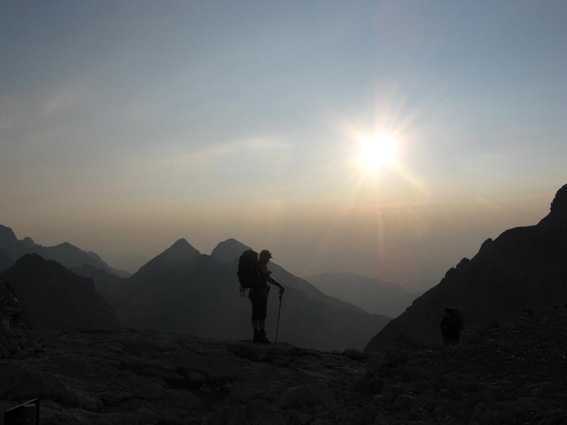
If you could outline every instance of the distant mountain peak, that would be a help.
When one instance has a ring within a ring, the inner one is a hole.
[[[0,242],[7,243],[17,243],[18,241],[12,229],[6,226],[2,225],[0,225]]]
[[[54,260],[46,259],[40,255],[35,253],[25,255],[16,261],[15,266],[20,267],[25,270],[30,269],[35,269],[39,268],[43,270],[50,270],[65,273],[70,273],[70,271],[62,265]]]
[[[250,248],[237,240],[233,238],[230,238],[220,243],[212,250],[211,257],[221,262],[225,263],[229,263],[238,258],[245,251]]]
[[[200,254],[200,252],[196,249],[184,238],[180,238],[165,252],[171,251],[180,252],[184,252],[196,254]]]
[[[567,227],[567,183],[557,191],[555,196],[551,204],[550,209],[550,213],[538,223],[539,226],[552,227]]]
[[[186,239],[184,238],[179,238],[174,244],[173,243],[171,247],[183,247],[190,246],[190,245]]]
[[[200,255],[200,252],[196,249],[184,238],[179,238],[176,242],[163,252],[155,258],[180,259],[194,257]]]
[[[30,237],[25,237],[22,241],[26,246],[31,247],[35,246],[35,244],[34,240]]]
[[[186,239],[182,238],[177,240],[174,244],[140,268],[135,275],[139,276],[149,273],[159,272],[165,270],[194,265],[195,259],[200,256],[200,252],[188,243]]]

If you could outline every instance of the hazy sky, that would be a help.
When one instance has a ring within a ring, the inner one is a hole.
[[[472,257],[484,240],[512,227],[534,224],[546,215],[555,192],[567,181],[567,3],[563,1],[215,1],[0,1],[0,223],[12,228],[20,239],[28,235],[44,246],[66,241],[101,254],[112,266],[121,267],[116,254],[136,252],[152,258],[182,236],[206,255],[221,241],[233,237],[257,249],[270,248],[276,262],[297,275],[337,271],[349,271],[419,287],[435,285],[462,257]],[[376,169],[365,168],[359,159],[362,139],[378,144],[380,134],[394,140],[394,153],[383,165],[371,160]]]

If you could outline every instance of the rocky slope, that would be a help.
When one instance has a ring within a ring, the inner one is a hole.
[[[567,371],[567,309],[559,307],[532,315],[526,322],[511,328],[499,328],[468,335],[460,346],[449,348],[441,346],[428,347],[401,339],[378,353],[345,352],[331,353],[296,348],[287,344],[267,347],[238,342],[204,340],[185,335],[129,331],[34,331],[28,355],[0,360],[0,411],[36,397],[41,399],[40,417],[42,425],[91,424],[308,425],[495,424],[564,424],[567,416],[567,383],[564,378]]]
[[[393,320],[370,341],[366,349],[372,352],[402,334],[427,343],[441,342],[439,323],[444,306],[458,306],[462,311],[466,329],[474,331],[493,323],[518,323],[523,309],[539,309],[550,305],[567,303],[567,207],[567,185],[558,191],[548,216],[537,225],[507,230],[494,240],[489,239],[483,243],[478,253],[470,260],[465,258],[454,268],[450,269],[440,283],[420,297],[401,315]]]

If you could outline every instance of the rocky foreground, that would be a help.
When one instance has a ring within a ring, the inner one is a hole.
[[[510,328],[502,327],[467,335],[459,347],[425,346],[402,340],[380,353],[345,352],[329,353],[297,348],[287,344],[265,347],[244,342],[210,341],[187,336],[123,330],[103,331],[29,331],[7,358],[0,360],[0,410],[37,397],[41,400],[41,424],[129,424],[278,425],[373,424],[567,424],[567,310],[562,307],[534,315],[523,324]]]

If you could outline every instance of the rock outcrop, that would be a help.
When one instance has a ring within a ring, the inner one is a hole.
[[[449,270],[439,284],[414,301],[405,312],[393,320],[370,341],[366,349],[370,351],[376,350],[401,335],[427,343],[441,343],[439,324],[444,306],[457,306],[462,310],[466,333],[508,322],[517,324],[524,309],[538,309],[554,305],[567,303],[567,201],[567,186],[563,186],[557,193],[552,205],[550,214],[537,225],[507,230],[494,240],[489,239],[483,243],[478,253],[470,260],[465,258],[456,267]]]
[[[567,185],[564,185],[556,194],[551,204],[550,213],[538,223],[538,227],[555,228],[563,228],[567,227]]]
[[[29,323],[25,317],[23,307],[9,283],[4,281],[0,280],[0,358],[23,358],[27,357],[30,351],[36,348],[25,331],[29,329]]]

